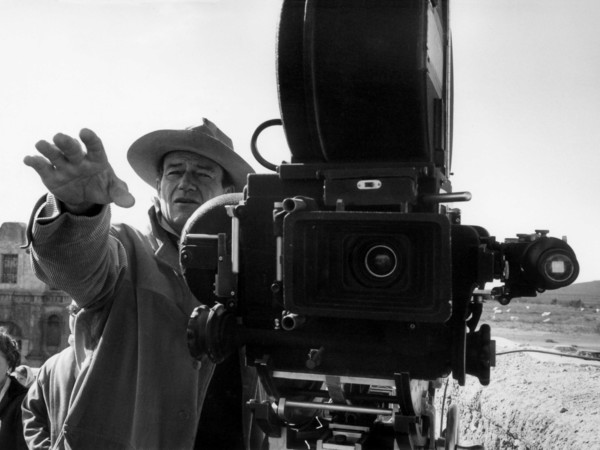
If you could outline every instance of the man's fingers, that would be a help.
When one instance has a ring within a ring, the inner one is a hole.
[[[107,158],[102,141],[92,130],[85,128],[80,131],[79,137],[85,145],[87,149],[87,153],[90,159],[95,161],[102,162],[108,162]]]
[[[46,141],[43,140],[36,143],[35,146],[39,153],[46,157],[49,162],[54,165],[58,163],[64,162],[64,156],[61,150],[56,146]]]
[[[26,156],[23,160],[24,164],[34,169],[42,178],[46,178],[48,175],[52,174],[54,170],[52,165],[44,157],[37,155],[33,156]]]
[[[82,148],[80,143],[75,139],[67,135],[59,133],[54,136],[53,140],[57,147],[61,150],[64,157],[70,162],[77,164],[82,161],[85,157],[85,153]]]
[[[110,179],[108,187],[108,193],[111,201],[118,206],[126,208],[132,207],[135,203],[135,199],[128,189],[127,184],[118,178],[110,166],[102,141],[92,130],[85,128],[80,131],[79,137],[85,145],[87,149],[87,154],[89,159],[98,162],[105,163],[110,172]]]
[[[127,208],[134,205],[135,199],[129,191],[126,184],[116,176],[106,156],[102,142],[92,130],[82,128],[79,137],[86,147],[87,153],[83,148],[79,141],[67,135],[60,133],[56,134],[53,139],[54,144],[44,141],[40,141],[35,145],[41,155],[24,157],[24,163],[37,171],[45,185],[59,198],[67,204],[78,205],[84,203],[90,203],[105,204],[113,202],[119,206]]]

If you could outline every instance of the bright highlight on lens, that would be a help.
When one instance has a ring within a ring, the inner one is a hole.
[[[394,273],[398,263],[396,255],[394,251],[390,247],[382,245],[376,245],[368,250],[365,256],[365,266],[368,272],[373,276],[379,278],[384,278],[389,276]]]

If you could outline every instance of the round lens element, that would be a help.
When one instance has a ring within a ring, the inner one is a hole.
[[[554,253],[545,258],[542,267],[544,275],[551,281],[560,283],[568,281],[573,275],[575,271],[575,266],[572,259],[568,256],[562,253]]]
[[[398,265],[398,261],[397,256],[393,249],[388,246],[382,245],[375,245],[366,252],[364,261],[366,270],[373,276],[377,278],[386,278],[393,274]]]

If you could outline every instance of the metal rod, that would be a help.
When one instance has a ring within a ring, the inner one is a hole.
[[[363,414],[386,415],[392,415],[394,410],[390,409],[361,407],[357,406],[326,403],[301,402],[297,401],[288,401],[284,398],[281,398],[279,402],[278,409],[285,409],[286,407],[302,409],[334,411],[350,412]]]
[[[232,225],[231,253],[232,271],[233,274],[239,274],[239,229],[240,231],[239,223],[239,219],[234,216],[231,223]]]
[[[283,262],[282,257],[283,247],[282,236],[278,236],[276,239],[276,281],[281,282],[283,279],[283,270],[282,266]]]

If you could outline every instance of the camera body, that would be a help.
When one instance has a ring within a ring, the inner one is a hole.
[[[220,303],[233,322],[226,327],[216,321],[208,331],[192,327],[194,340],[203,351],[215,355],[228,355],[236,346],[245,345],[250,366],[269,355],[270,363],[280,371],[310,375],[338,375],[380,379],[393,377],[393,373],[408,372],[412,378],[432,380],[452,374],[463,385],[465,374],[477,376],[483,384],[489,383],[489,370],[493,362],[493,345],[487,328],[476,330],[483,303],[473,291],[498,278],[506,283],[493,292],[505,304],[514,296],[536,296],[536,292],[570,283],[577,276],[578,266],[573,252],[565,242],[539,232],[498,244],[482,227],[461,225],[459,211],[436,205],[440,212],[402,212],[390,205],[383,209],[346,209],[340,204],[325,206],[325,189],[338,180],[318,179],[319,170],[310,178],[293,177],[299,169],[305,174],[306,166],[290,167],[291,180],[282,175],[250,174],[245,195],[231,194],[206,203],[190,219],[183,235],[181,250],[182,264],[187,283],[207,307]],[[400,180],[418,192],[420,179],[426,172],[409,167],[416,178]],[[390,180],[370,174],[366,182],[385,186]],[[366,178],[342,178],[343,185],[361,186]],[[345,166],[339,174],[353,174]],[[406,172],[400,167],[393,172]]]
[[[475,292],[495,279],[505,283],[491,292],[500,302],[571,284],[579,274],[576,256],[567,243],[538,231],[499,244],[482,226],[462,225],[459,210],[448,205],[470,200],[469,192],[453,192],[449,178],[452,152],[452,64],[448,1],[412,0],[284,0],[278,38],[277,65],[281,118],[263,123],[252,138],[252,150],[259,162],[276,173],[249,175],[244,193],[218,197],[202,205],[187,223],[182,234],[180,254],[185,280],[202,304],[190,319],[187,336],[191,353],[199,359],[206,355],[218,363],[243,346],[247,365],[256,367],[269,399],[262,409],[252,406],[265,432],[277,436],[281,423],[295,422],[284,410],[285,399],[320,399],[318,405],[296,401],[292,408],[311,411],[335,408],[354,414],[393,414],[394,433],[409,433],[413,446],[423,446],[434,428],[430,402],[432,382],[451,375],[463,386],[468,373],[488,385],[496,353],[488,324],[479,326],[483,298]],[[276,167],[262,158],[256,144],[261,131],[271,125],[283,125],[293,159]],[[390,388],[387,395],[371,391],[373,386]],[[359,396],[351,386],[361,386]],[[314,386],[324,382],[326,391]]]
[[[417,378],[432,379],[448,375],[455,364],[451,363],[454,338],[456,314],[466,314],[470,296],[453,305],[453,283],[451,245],[452,226],[448,215],[431,213],[405,213],[387,210],[372,211],[326,208],[322,197],[332,180],[304,179],[283,180],[278,175],[251,175],[248,180],[246,200],[231,209],[239,225],[239,244],[240,270],[237,284],[238,310],[245,328],[272,334],[256,344],[246,346],[249,364],[268,354],[273,365],[280,371],[315,374],[331,374],[377,378],[407,371]],[[476,272],[467,277],[462,267],[460,285],[463,291],[469,291],[468,283],[476,284]],[[463,244],[457,251],[477,253],[477,233],[471,233],[470,245]],[[311,355],[319,351],[319,363],[315,364]],[[458,321],[464,326],[465,316]],[[382,186],[389,182],[383,178]]]

